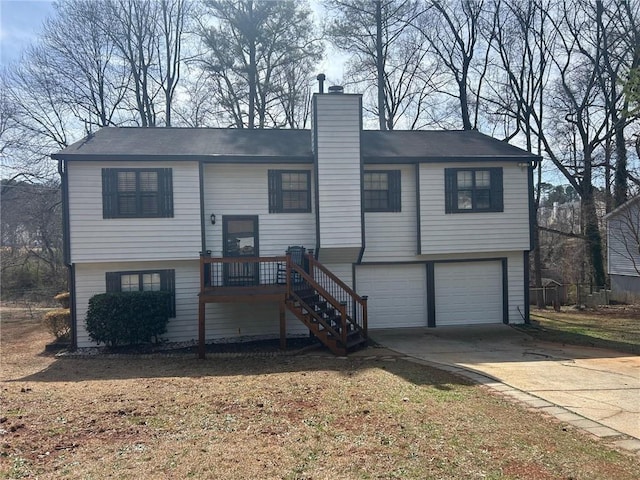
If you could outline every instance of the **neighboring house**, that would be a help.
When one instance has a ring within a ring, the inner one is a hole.
[[[65,205],[67,261],[70,266],[74,339],[78,347],[92,346],[84,327],[88,301],[93,295],[107,291],[159,289],[173,292],[176,306],[165,337],[172,341],[211,341],[316,334],[337,354],[366,339],[367,329],[524,322],[528,320],[528,253],[531,248],[531,168],[539,157],[475,131],[363,131],[360,95],[333,93],[314,95],[312,130],[275,130],[162,128],[104,128],[52,156],[60,162]],[[289,246],[303,246],[314,251],[306,258],[283,257]]]
[[[607,250],[608,268],[611,284],[611,290],[616,294],[628,294],[640,296],[640,196],[636,196],[605,216],[607,232]]]

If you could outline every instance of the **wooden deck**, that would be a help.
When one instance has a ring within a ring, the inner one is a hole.
[[[268,285],[236,286],[206,287],[199,293],[200,302],[207,303],[240,302],[268,302],[272,301],[279,302],[285,300],[287,289],[287,285],[269,284]]]
[[[206,322],[206,305],[212,303],[226,303],[273,302],[278,304],[280,339],[280,347],[286,350],[286,309],[290,310],[323,343],[337,355],[346,355],[350,349],[367,343],[367,318],[366,297],[360,297],[348,286],[316,260],[311,252],[294,262],[291,255],[272,257],[214,257],[200,253],[200,291],[198,299],[198,354],[200,358],[205,358]]]

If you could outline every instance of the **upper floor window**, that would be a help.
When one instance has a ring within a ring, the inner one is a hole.
[[[451,168],[445,170],[445,213],[481,212],[503,212],[503,183],[502,168],[467,169]]]
[[[103,218],[138,218],[173,217],[172,169],[159,168],[148,169],[144,168],[136,169],[128,168],[124,169],[106,168],[102,170],[103,202]]]
[[[310,171],[294,171],[268,170],[268,176],[269,198],[269,213],[307,213],[311,212],[311,200]]]
[[[106,292],[126,292],[149,291],[164,291],[171,294],[170,317],[175,317],[176,313],[175,306],[175,270],[158,270],[154,271],[142,271],[106,272]]]
[[[401,211],[401,174],[400,170],[385,170],[381,171],[365,171],[363,179],[364,191],[364,212],[397,212]]]

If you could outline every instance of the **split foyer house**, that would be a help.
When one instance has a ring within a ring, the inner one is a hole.
[[[56,154],[63,180],[67,260],[70,269],[74,342],[79,348],[92,345],[84,327],[88,301],[93,295],[109,291],[166,290],[173,294],[173,309],[166,338],[172,341],[214,341],[314,334],[336,353],[344,353],[364,342],[370,329],[497,323],[520,323],[528,320],[528,253],[531,248],[531,170],[538,157],[475,131],[363,131],[360,94],[314,94],[312,130],[266,130],[187,128],[104,128]]]

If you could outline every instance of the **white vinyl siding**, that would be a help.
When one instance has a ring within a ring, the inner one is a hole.
[[[361,118],[361,95],[314,95],[317,111],[314,128],[316,145],[319,204],[320,261],[339,261],[331,255],[330,249],[349,249],[350,261],[356,261],[362,244],[361,195],[361,171],[360,140]]]
[[[370,296],[367,303],[368,315],[368,324],[370,329],[405,327],[427,327],[427,307],[426,268],[425,264],[405,264],[403,265],[361,265],[356,268],[356,286],[359,294]]]
[[[350,287],[353,288],[353,265],[350,263],[346,263],[324,264],[323,265],[343,282]]]
[[[432,163],[420,165],[420,214],[421,254],[432,254],[499,251],[510,250],[528,250],[530,245],[529,228],[529,203],[527,169],[519,167],[513,163],[500,163],[488,162],[481,167],[503,167],[503,193],[504,212],[481,212],[445,214],[445,168],[479,168],[479,163],[464,163],[448,164]]]
[[[608,218],[607,225],[608,247],[608,274],[613,275],[640,276],[640,245],[638,245],[640,233],[640,201],[621,209]],[[632,221],[635,226],[632,229]]]
[[[284,255],[288,246],[301,245],[308,249],[315,248],[316,241],[315,216],[314,212],[306,213],[269,213],[268,188],[268,170],[305,170],[311,172],[310,165],[280,165],[276,164],[264,165],[247,164],[243,165],[219,164],[209,164],[204,166],[204,188],[205,228],[207,249],[212,251],[213,256],[222,256],[222,217],[226,215],[258,215],[259,254],[263,256]],[[216,224],[212,225],[210,221],[211,214],[216,215]],[[313,178],[311,183],[313,196]]]
[[[501,261],[436,263],[434,269],[435,303],[435,319],[436,327],[450,325],[502,323],[503,319],[503,294],[502,265]]]
[[[68,168],[71,263],[87,262],[180,259],[197,258],[201,245],[201,233],[198,162],[86,162],[68,161]],[[103,218],[102,168],[143,168],[171,168],[173,180],[173,198],[174,216],[170,218]]]
[[[415,166],[411,165],[395,166],[377,166],[368,168],[364,171],[371,169],[376,170],[401,170],[401,212],[365,212],[365,249],[362,262],[375,262],[382,261],[386,262],[415,260],[417,252],[417,229],[416,196]]]
[[[241,341],[254,339],[279,338],[279,306],[277,302],[269,302],[265,303],[207,303],[206,310],[205,333],[207,341]],[[309,331],[300,320],[286,309],[286,332],[288,337],[308,336]]]
[[[75,270],[77,332],[78,347],[96,346],[89,339],[85,326],[87,308],[89,299],[94,295],[106,292],[106,272],[134,271],[148,271],[170,269],[175,270],[175,288],[176,318],[169,318],[168,331],[161,337],[174,341],[185,341],[197,339],[198,297],[200,284],[199,275],[199,263],[196,259],[191,261],[143,262],[89,263],[76,265]]]
[[[169,319],[167,331],[161,338],[171,342],[194,341],[198,340],[198,321],[199,265],[198,261],[173,261],[169,262],[130,262],[82,264],[76,266],[78,338],[78,348],[95,346],[88,337],[85,326],[87,308],[89,299],[94,295],[106,292],[106,272],[127,271],[140,271],[170,269],[175,269],[175,285],[176,317]],[[276,302],[261,304],[252,303],[242,304],[206,304],[206,341],[221,341],[225,339],[244,339],[248,337],[279,338],[279,310]],[[287,311],[287,336],[305,335],[309,332],[297,318]]]

